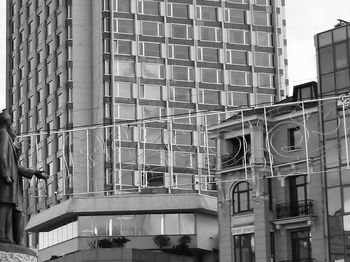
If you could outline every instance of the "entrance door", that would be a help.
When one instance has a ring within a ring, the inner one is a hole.
[[[299,231],[291,232],[292,252],[292,257],[293,261],[309,261],[307,260],[311,258],[311,238],[310,231],[308,230],[301,230],[303,231]]]

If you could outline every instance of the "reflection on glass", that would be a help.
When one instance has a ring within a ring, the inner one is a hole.
[[[136,215],[136,235],[149,235],[150,233],[150,219],[149,215]]]
[[[122,216],[122,235],[135,235],[135,216],[133,215],[126,215]]]
[[[164,218],[162,214],[151,214],[150,217],[151,235],[159,235],[164,234],[164,223],[163,225]]]
[[[327,179],[327,186],[330,187],[341,185],[340,184],[339,172],[338,168],[335,169],[327,170],[327,175],[326,173]]]
[[[195,234],[195,218],[194,214],[180,214],[180,234]]]
[[[344,212],[350,212],[350,187],[347,187],[343,188],[343,198]]]
[[[335,187],[337,188],[331,188],[327,190],[328,204],[328,214],[332,216],[340,213],[341,211],[341,202],[340,187]]]
[[[91,217],[87,216],[80,216],[78,219],[78,234],[81,236],[91,236],[92,234],[92,221]],[[64,227],[63,232],[63,238],[67,237],[66,227],[65,229]]]
[[[165,214],[165,234],[179,234],[179,214]]]
[[[93,231],[94,235],[100,236],[104,236],[107,235],[106,224],[106,217],[104,216],[94,216],[93,219]]]

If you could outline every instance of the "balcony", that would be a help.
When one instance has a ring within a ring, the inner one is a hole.
[[[314,258],[302,258],[304,259],[285,260],[281,260],[278,262],[316,262],[316,259]]]
[[[235,154],[228,154],[221,156],[222,169],[223,168],[231,167],[235,166],[239,166],[243,165],[243,159],[244,159],[242,154],[237,154],[237,153]]]
[[[299,201],[295,203],[287,203],[277,204],[276,207],[276,218],[279,219],[292,217],[303,216],[309,216],[313,215],[313,200],[308,199],[306,200]],[[310,260],[304,260],[307,261],[312,261]]]

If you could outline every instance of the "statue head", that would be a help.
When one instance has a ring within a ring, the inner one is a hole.
[[[0,126],[4,126],[8,128],[11,126],[12,122],[11,123],[11,118],[10,114],[8,114],[6,110],[3,110],[0,114]]]

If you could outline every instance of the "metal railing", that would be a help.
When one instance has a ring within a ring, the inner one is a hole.
[[[277,204],[276,207],[276,217],[277,219],[291,217],[308,215],[312,215],[313,213],[313,200],[305,199],[307,200],[302,200],[295,203],[285,203]]]
[[[303,259],[285,260],[281,260],[278,262],[316,262],[316,259],[314,258],[301,258]]]

